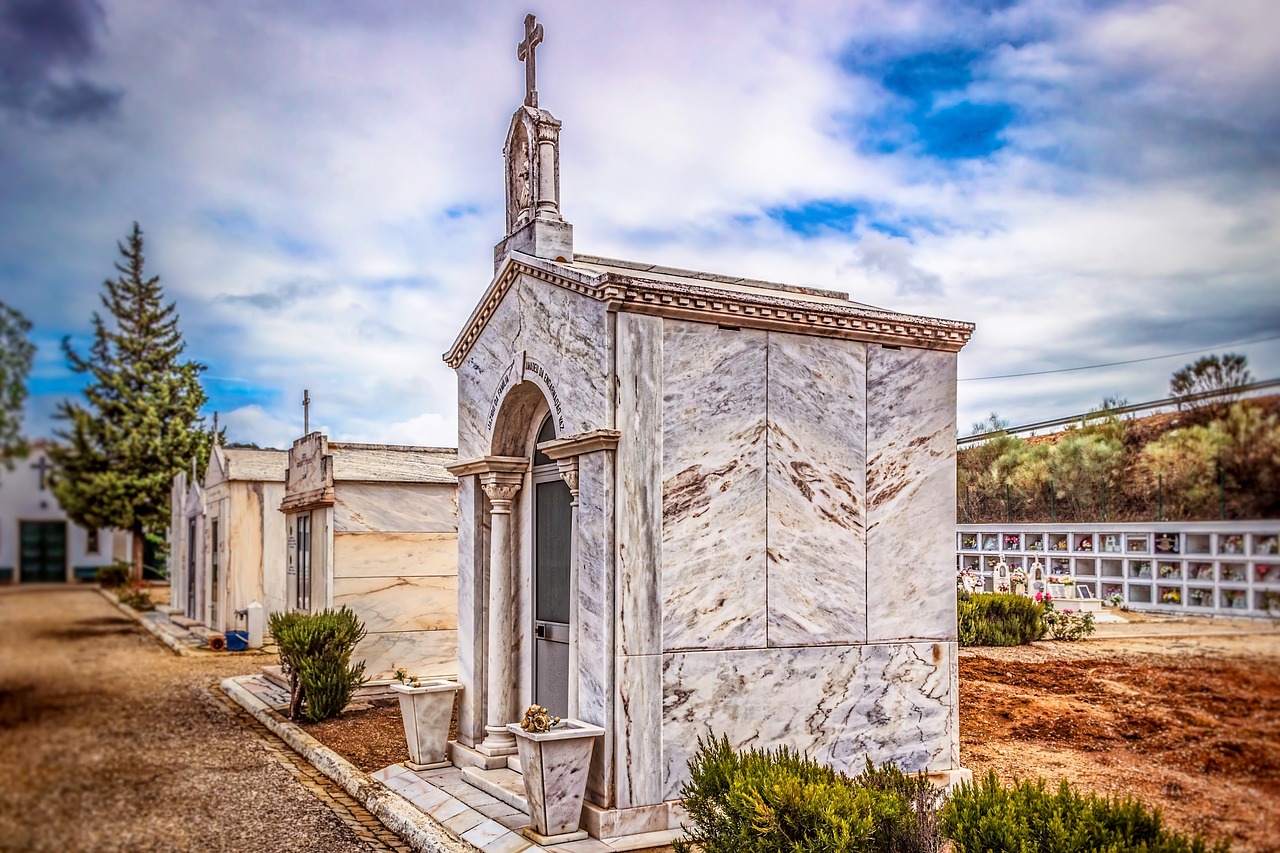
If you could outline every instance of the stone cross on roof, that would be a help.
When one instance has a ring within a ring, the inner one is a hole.
[[[31,464],[31,468],[38,471],[40,476],[39,483],[39,490],[42,491],[46,490],[46,477],[49,471],[52,467],[46,458],[41,456],[38,463]]]
[[[525,19],[525,40],[518,44],[517,58],[525,63],[526,77],[526,87],[525,106],[538,108],[538,99],[536,85],[536,69],[535,52],[536,46],[543,42],[544,32],[542,24],[536,24],[536,17],[532,14],[528,14]]]

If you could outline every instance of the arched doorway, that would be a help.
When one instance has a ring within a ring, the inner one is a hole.
[[[533,693],[535,702],[547,708],[554,716],[568,716],[570,641],[572,530],[571,491],[561,476],[557,463],[538,450],[536,444],[556,439],[554,419],[548,414],[543,420],[534,439],[531,472],[532,499],[530,503],[532,539],[533,671]]]

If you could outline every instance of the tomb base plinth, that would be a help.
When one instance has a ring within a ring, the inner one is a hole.
[[[587,832],[580,830],[572,832],[548,836],[540,834],[530,827],[523,827],[518,832],[540,846],[551,846],[581,840],[588,838]]]
[[[492,755],[480,751],[480,746],[470,747],[451,740],[448,745],[448,757],[453,765],[460,768],[474,767],[485,770],[504,768],[508,766],[508,759],[516,754],[514,750],[510,754]]]

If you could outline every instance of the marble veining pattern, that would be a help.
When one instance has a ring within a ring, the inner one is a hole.
[[[453,630],[457,629],[457,577],[346,577],[338,576],[333,581],[333,607],[349,606],[364,623],[367,629],[375,632]]]
[[[340,483],[335,487],[334,532],[431,532],[448,533],[456,531],[457,508],[455,486],[440,484],[395,485],[389,484]]]
[[[385,577],[390,576],[421,577],[434,576],[456,576],[458,560],[458,536],[453,533],[363,533],[335,533],[334,538],[335,562],[343,576]]]
[[[877,763],[893,760],[906,771],[954,769],[953,643],[904,643],[892,644],[678,653],[663,655],[662,767],[664,772],[663,795],[668,800],[677,798],[699,735],[706,736],[709,725],[728,737],[735,749],[787,744],[843,771],[860,772],[867,756]]]
[[[473,475],[459,478],[458,491],[457,575],[458,579],[458,680],[464,687],[458,698],[459,719],[458,738],[464,745],[472,746],[483,737],[485,688],[482,680],[485,672],[485,626],[483,616],[484,603],[487,599],[487,589],[480,569],[485,551],[482,524],[483,501]]]
[[[663,533],[662,554],[663,650],[765,646],[766,640],[766,545],[765,466],[766,396],[766,332],[751,330],[732,331],[684,321],[664,321],[663,360]]]
[[[606,316],[604,304],[551,284],[522,275],[505,296],[457,372],[459,387],[459,459],[466,459],[490,454],[490,409],[502,375],[519,351],[523,351],[551,374],[559,399],[564,425],[561,435],[576,434],[607,426],[606,388],[609,370],[605,340]]]
[[[868,472],[867,476],[868,634],[868,641],[915,638],[955,639],[956,631],[954,580],[956,381],[956,354],[913,349],[893,350],[871,344],[867,357],[869,409],[867,427]]]
[[[597,802],[608,799],[608,780],[612,778],[612,727],[608,725],[612,711],[613,647],[614,627],[612,606],[613,596],[613,469],[611,452],[598,451],[578,457],[579,488],[577,551],[577,595],[576,623],[573,628],[577,651],[578,718],[588,723],[604,727],[607,733],[593,756],[588,785],[592,800]]]
[[[865,344],[770,332],[768,359],[768,644],[774,646],[862,643],[866,637],[867,564],[864,523],[866,479],[866,355]]]
[[[457,632],[452,630],[437,631],[402,631],[387,633],[370,633],[359,643],[353,655],[353,661],[365,660],[365,674],[373,680],[390,679],[397,667],[403,667],[413,674],[431,677],[455,677],[457,669]]]
[[[623,808],[656,804],[663,801],[663,706],[663,656],[659,655],[619,656],[616,662],[617,677],[614,722],[615,732],[617,808]]]
[[[663,322],[660,318],[620,313],[616,319],[617,403],[616,423],[621,435],[616,454],[619,495],[617,503],[617,585],[618,653],[623,654],[658,654],[661,650],[661,579],[659,574],[662,530],[662,364]]]

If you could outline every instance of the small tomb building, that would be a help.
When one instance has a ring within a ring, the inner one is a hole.
[[[285,604],[288,609],[311,612],[348,605],[364,623],[367,633],[353,656],[366,662],[366,674],[375,682],[389,682],[398,666],[420,676],[453,676],[457,671],[457,508],[454,476],[445,468],[457,459],[455,449],[332,442],[323,434],[315,431],[295,441],[290,451],[281,509],[285,544]]]

